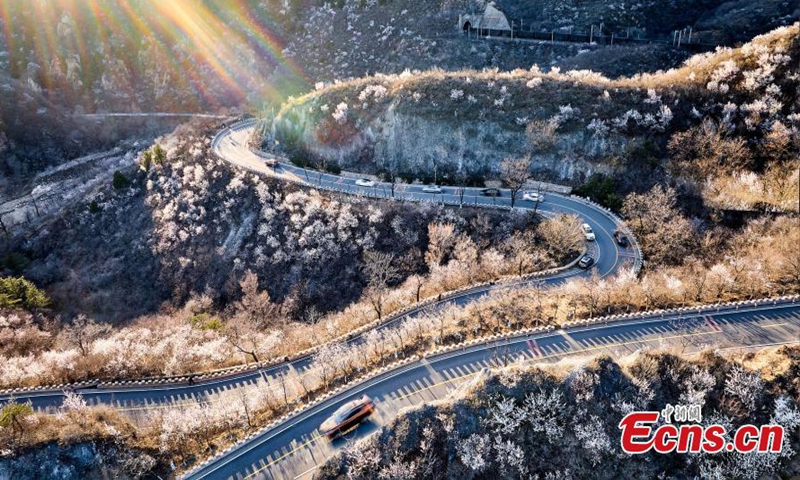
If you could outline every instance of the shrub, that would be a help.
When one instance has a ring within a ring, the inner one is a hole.
[[[333,163],[329,163],[325,165],[325,170],[330,173],[335,174],[337,175],[341,173],[342,169],[341,168],[338,164]]]
[[[30,260],[23,254],[11,251],[11,252],[6,253],[5,257],[0,264],[0,269],[6,269],[15,274],[19,274],[30,264]]]
[[[115,171],[113,176],[112,185],[114,189],[120,190],[126,188],[130,186],[130,182],[124,174],[119,171]]]
[[[30,310],[39,309],[47,307],[50,302],[44,292],[39,289],[32,283],[22,277],[0,277],[0,309],[9,309],[16,310],[23,309]]]
[[[159,165],[164,165],[167,159],[167,152],[157,143],[153,148],[153,160]]]
[[[289,157],[290,162],[295,165],[299,167],[304,168],[309,167],[311,164],[305,151],[300,150],[292,153]]]
[[[663,155],[658,146],[652,139],[645,139],[644,141],[638,142],[632,142],[627,145],[625,152],[625,156],[628,164],[637,167],[645,167],[652,169],[658,166]]]
[[[585,183],[574,190],[575,194],[589,198],[602,205],[613,210],[619,210],[622,206],[622,198],[618,195],[616,183],[614,179],[601,174],[594,174]]]
[[[193,315],[190,320],[191,323],[194,328],[202,330],[211,330],[217,332],[221,332],[223,328],[223,322],[219,318],[206,313],[199,313]]]
[[[153,155],[152,151],[148,150],[143,153],[142,159],[140,163],[141,167],[145,172],[149,172],[153,161]]]
[[[3,406],[3,407],[0,411],[0,427],[7,428],[21,436],[25,430],[26,418],[34,414],[31,403],[19,403],[13,400]]]

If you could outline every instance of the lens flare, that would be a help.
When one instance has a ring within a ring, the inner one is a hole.
[[[97,82],[112,84],[122,90],[119,96],[133,98],[143,83],[162,84],[166,75],[172,82],[197,93],[198,103],[212,108],[255,100],[280,101],[288,94],[306,90],[311,82],[306,72],[283,55],[284,43],[278,34],[281,25],[265,5],[241,0],[217,1],[175,0],[0,0],[0,13],[3,26],[0,46],[8,51],[11,74],[20,78],[27,75],[46,88],[62,75],[89,88]],[[36,66],[25,61],[35,57]],[[126,50],[131,54],[126,57],[118,54]],[[284,85],[291,85],[292,92],[285,91]]]

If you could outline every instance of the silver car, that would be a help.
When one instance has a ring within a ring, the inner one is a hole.
[[[367,179],[360,178],[355,181],[356,186],[369,187],[373,187],[375,186],[375,182],[371,180]]]
[[[535,192],[525,192],[523,195],[523,200],[535,202],[543,202],[544,200],[544,194],[539,193]]]
[[[587,241],[593,241],[596,239],[595,234],[592,229],[590,225],[587,223],[583,223],[582,225],[582,229],[584,234]]]

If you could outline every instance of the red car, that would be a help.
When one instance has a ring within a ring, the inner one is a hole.
[[[373,413],[375,409],[375,405],[369,396],[365,395],[359,399],[348,402],[340,407],[327,419],[320,425],[319,429],[321,434],[333,440],[354,428]]]

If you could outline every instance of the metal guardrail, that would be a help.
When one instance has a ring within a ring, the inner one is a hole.
[[[181,384],[191,380],[200,381],[269,368],[287,361],[296,361],[314,354],[320,346],[314,346],[289,356],[276,357],[259,363],[250,363],[192,374],[166,376],[146,377],[133,380],[90,380],[74,383],[0,390],[0,395],[10,395],[22,393],[58,391],[69,388],[105,388],[157,384]],[[427,307],[439,301],[446,301],[470,291],[500,283],[523,282],[560,273],[574,267],[586,250],[564,266],[523,275],[507,275],[494,280],[470,285],[439,295],[432,296],[394,312],[384,319],[377,319],[329,341],[329,343],[344,341],[358,336],[369,330],[394,321],[412,311]],[[372,198],[391,200],[398,199],[424,203],[472,208],[482,208],[495,210],[512,211],[511,207],[485,202],[478,202],[476,195],[474,203],[450,201],[436,201],[399,197],[392,197],[390,191],[384,191],[382,195],[377,193],[371,195],[360,192],[356,195]],[[215,152],[220,140],[231,131],[237,131],[257,123],[256,119],[245,119],[234,123],[218,132],[213,138],[211,144],[213,153],[219,160],[226,161]],[[340,194],[353,195],[353,191],[320,184],[314,184],[303,180],[284,179],[290,182]],[[618,224],[625,225],[613,212],[587,199],[572,195],[570,198],[576,199],[602,211]],[[264,172],[242,165],[234,165],[260,175]],[[637,257],[637,273],[641,266],[641,253]],[[550,212],[538,212],[548,217]],[[628,236],[635,242],[635,238],[632,234]],[[258,151],[249,150],[258,156]],[[267,154],[260,152],[260,157]]]
[[[646,45],[650,44],[663,45],[670,45],[687,49],[696,52],[712,51],[718,48],[718,44],[709,44],[681,38],[681,41],[631,36],[627,31],[624,35],[614,32],[606,34],[594,30],[588,31],[576,31],[566,32],[553,30],[547,31],[526,30],[517,28],[510,30],[501,30],[470,28],[468,35],[488,39],[505,39],[514,40],[518,39],[551,42],[606,45]]]
[[[290,412],[276,419],[245,438],[203,461],[179,477],[185,479],[197,474],[204,468],[257,438],[319,405],[368,381],[375,379],[384,374],[410,365],[423,359],[428,359],[473,347],[482,346],[496,342],[535,335],[548,334],[556,330],[555,326],[549,325],[523,329],[469,340],[455,344],[442,346],[418,355],[413,355],[392,364],[367,372],[357,378],[321,395],[308,404],[300,405]],[[599,317],[562,326],[562,328],[579,328],[594,324],[606,324],[622,320],[653,319],[691,312],[699,314],[708,312],[719,311],[723,309],[737,311],[743,306],[763,306],[771,304],[775,305],[779,302],[797,303],[800,297],[796,295],[769,299],[723,303],[696,307],[688,307],[633,314],[615,315],[604,317]]]

